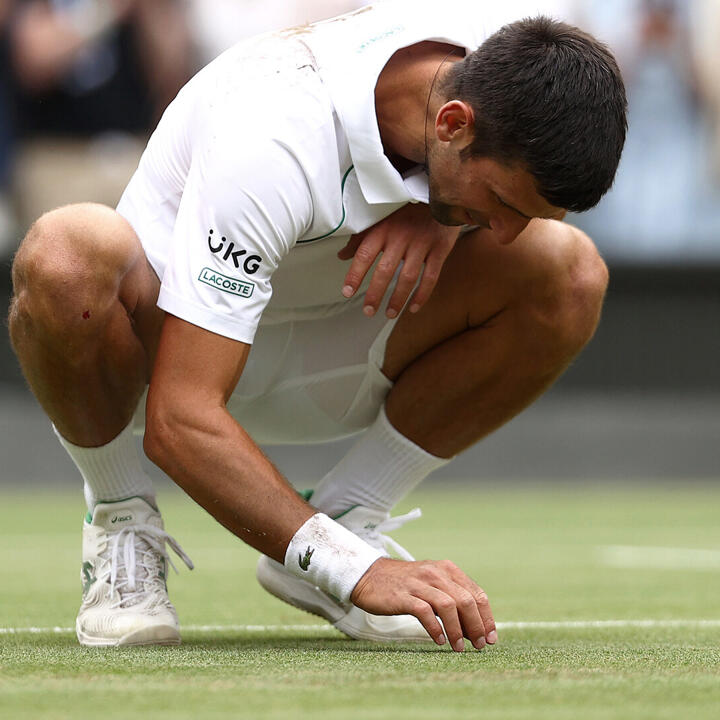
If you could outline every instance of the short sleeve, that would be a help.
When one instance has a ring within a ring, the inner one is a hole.
[[[188,322],[229,338],[251,344],[264,309],[272,296],[271,280],[274,271],[312,222],[312,199],[306,176],[289,143],[269,134],[254,137],[244,129],[230,128],[226,122],[224,131],[213,128],[206,132],[203,147],[195,152],[181,200],[173,233],[172,252],[162,280],[158,303],[160,308]]]

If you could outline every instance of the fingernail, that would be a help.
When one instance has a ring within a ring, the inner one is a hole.
[[[391,308],[388,308],[386,312],[386,316],[391,319],[393,319],[397,317],[398,313],[395,309]]]
[[[368,317],[372,317],[375,313],[375,309],[371,306],[365,306],[363,309],[363,313]]]
[[[354,288],[349,285],[345,285],[342,290],[342,293],[344,297],[348,298],[352,296],[354,292]]]
[[[419,311],[420,307],[421,306],[415,303],[410,306],[409,311],[412,313],[416,313]]]
[[[438,636],[437,635],[436,641],[438,645],[444,645],[446,641],[446,639],[444,635],[442,634]]]
[[[498,633],[494,630],[487,634],[487,643],[492,644],[496,643],[498,638],[497,634]]]
[[[484,637],[481,637],[472,643],[477,650],[482,650],[485,646],[486,645],[486,641]]]
[[[459,638],[455,643],[453,647],[456,652],[463,652],[465,649],[465,643],[463,638]]]

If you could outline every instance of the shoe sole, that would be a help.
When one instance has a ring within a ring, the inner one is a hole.
[[[332,600],[324,593],[310,583],[300,578],[293,578],[292,584],[288,583],[288,575],[283,566],[266,557],[261,557],[256,567],[256,576],[259,583],[265,590],[279,599],[299,609],[322,618],[333,624],[341,620],[348,613],[345,608]]]
[[[166,625],[160,625],[142,629],[117,638],[97,637],[89,635],[83,632],[76,622],[76,632],[79,643],[84,646],[93,647],[108,647],[156,645],[163,646],[178,645],[182,642],[176,628]]]
[[[371,628],[364,627],[360,628],[354,624],[352,610],[348,611],[345,607],[335,602],[315,586],[301,578],[289,577],[285,568],[269,558],[262,556],[258,562],[256,570],[256,576],[259,583],[265,590],[279,599],[303,611],[327,620],[337,629],[351,639],[390,643],[432,643],[431,638],[422,630],[423,634],[415,637],[394,637],[378,632],[373,632]]]

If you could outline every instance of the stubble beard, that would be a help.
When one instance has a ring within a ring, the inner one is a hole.
[[[429,194],[429,208],[432,216],[438,223],[448,226],[460,226],[466,223],[462,220],[458,220],[457,215],[457,207],[443,202],[437,199],[438,191],[433,179],[432,175],[428,169],[429,176],[428,180]]]
[[[439,223],[446,226],[461,226],[465,224],[463,221],[459,221],[455,218],[453,216],[455,209],[454,207],[438,201],[431,200],[429,206],[432,217]]]

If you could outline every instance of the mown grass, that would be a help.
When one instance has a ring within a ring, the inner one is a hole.
[[[490,719],[717,718],[720,712],[720,628],[697,626],[693,620],[720,618],[720,572],[711,570],[623,568],[605,566],[599,549],[605,544],[720,549],[720,529],[716,520],[720,489],[710,486],[665,488],[529,486],[491,490],[468,485],[419,491],[401,510],[420,504],[426,517],[396,532],[396,537],[419,557],[450,557],[472,574],[488,592],[498,621],[641,619],[674,622],[650,627],[502,629],[497,648],[458,655],[434,646],[385,646],[354,642],[318,626],[318,621],[265,595],[253,579],[255,555],[178,492],[167,490],[160,497],[168,530],[177,537],[198,568],[170,578],[171,593],[185,626],[222,625],[220,631],[186,630],[182,647],[95,650],[79,647],[71,632],[0,634],[0,718],[127,718],[137,714],[150,718],[443,718],[458,715]],[[79,599],[80,524],[84,508],[80,495],[5,493],[0,511],[0,564],[0,628],[72,626]],[[267,625],[272,630],[232,629],[231,625]]]

